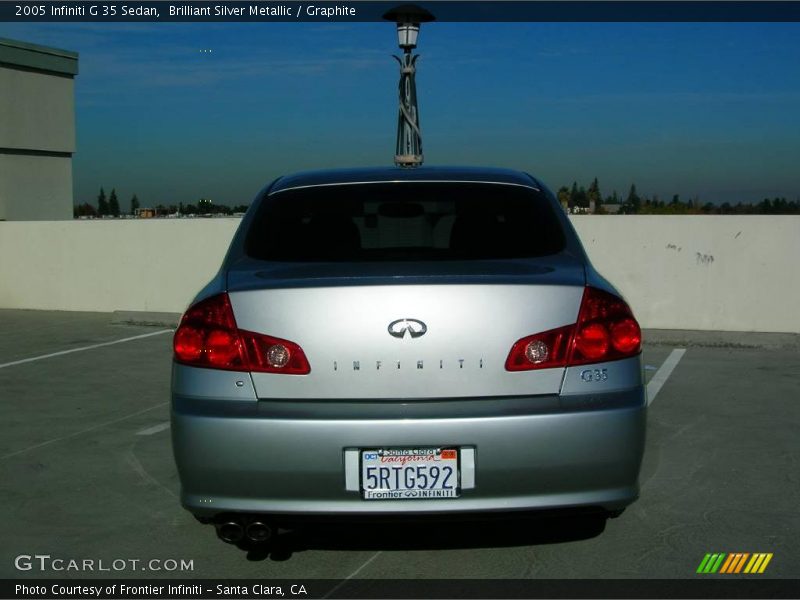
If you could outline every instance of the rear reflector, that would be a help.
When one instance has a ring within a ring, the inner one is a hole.
[[[629,307],[621,298],[593,287],[585,287],[577,322],[575,324],[521,338],[513,345],[506,361],[506,371],[522,371],[611,361],[638,355],[641,351],[641,330]]]
[[[506,369],[510,371],[517,371],[561,367],[565,365],[571,336],[574,326],[570,325],[565,327],[544,332],[520,339],[513,346],[506,362]]]
[[[198,367],[247,372],[262,372],[301,375],[309,373],[311,369],[302,348],[293,342],[258,333],[238,329],[228,295],[223,293],[204,300],[189,308],[183,317],[173,339],[174,360],[179,363]]]
[[[303,375],[310,372],[310,366],[301,347],[290,341],[248,331],[240,331],[245,345],[247,355],[250,360],[250,371]]]

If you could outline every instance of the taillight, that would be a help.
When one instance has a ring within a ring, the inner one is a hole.
[[[586,287],[584,293],[576,325],[574,341],[568,364],[573,365],[610,361],[638,355],[641,351],[641,330],[627,304],[621,299],[614,295],[596,288]]]
[[[641,352],[641,330],[630,309],[623,300],[607,292],[591,287],[585,287],[577,322],[567,326],[522,338],[513,345],[506,362],[506,370],[517,371],[559,367],[617,360],[637,355]]]
[[[301,347],[293,342],[258,333],[238,329],[227,293],[223,293],[204,300],[189,308],[183,317],[173,339],[174,359],[178,363],[199,367],[237,371],[263,372],[289,374],[306,374],[310,372],[310,365]]]

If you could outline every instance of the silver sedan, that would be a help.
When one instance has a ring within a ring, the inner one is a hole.
[[[223,541],[267,541],[277,526],[309,517],[457,514],[578,508],[617,513],[636,499],[645,432],[646,401],[642,375],[640,327],[622,296],[591,265],[574,230],[551,192],[530,174],[498,169],[438,168],[312,171],[280,178],[261,191],[240,224],[218,275],[196,296],[175,333],[172,390],[173,449],[181,480],[183,505],[203,522],[214,522]]]

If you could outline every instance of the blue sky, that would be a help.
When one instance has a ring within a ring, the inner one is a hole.
[[[633,181],[643,194],[718,202],[757,201],[767,196],[800,197],[800,24],[796,23],[465,23],[425,23],[420,36],[418,84],[426,164],[467,164],[503,166],[528,170],[554,189],[576,180],[585,186],[598,176],[602,192],[625,194]],[[99,187],[116,188],[124,209],[135,192],[144,205],[190,203],[204,197],[226,204],[249,203],[256,192],[275,176],[300,169],[391,164],[395,143],[397,67],[390,55],[397,51],[393,24],[384,23],[140,23],[0,24],[0,36],[79,51],[80,73],[76,80],[77,151],[74,157],[75,198],[78,202],[95,200]]]

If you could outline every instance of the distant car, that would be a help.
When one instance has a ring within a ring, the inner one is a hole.
[[[438,168],[313,171],[280,178],[260,192],[243,219],[217,276],[197,296],[175,332],[172,386],[172,436],[184,507],[204,522],[214,522],[219,536],[228,542],[269,540],[276,526],[310,516],[445,515],[581,507],[615,514],[636,499],[645,434],[646,401],[642,375],[640,328],[625,300],[592,267],[569,221],[552,193],[539,180],[520,172],[496,169]]]

